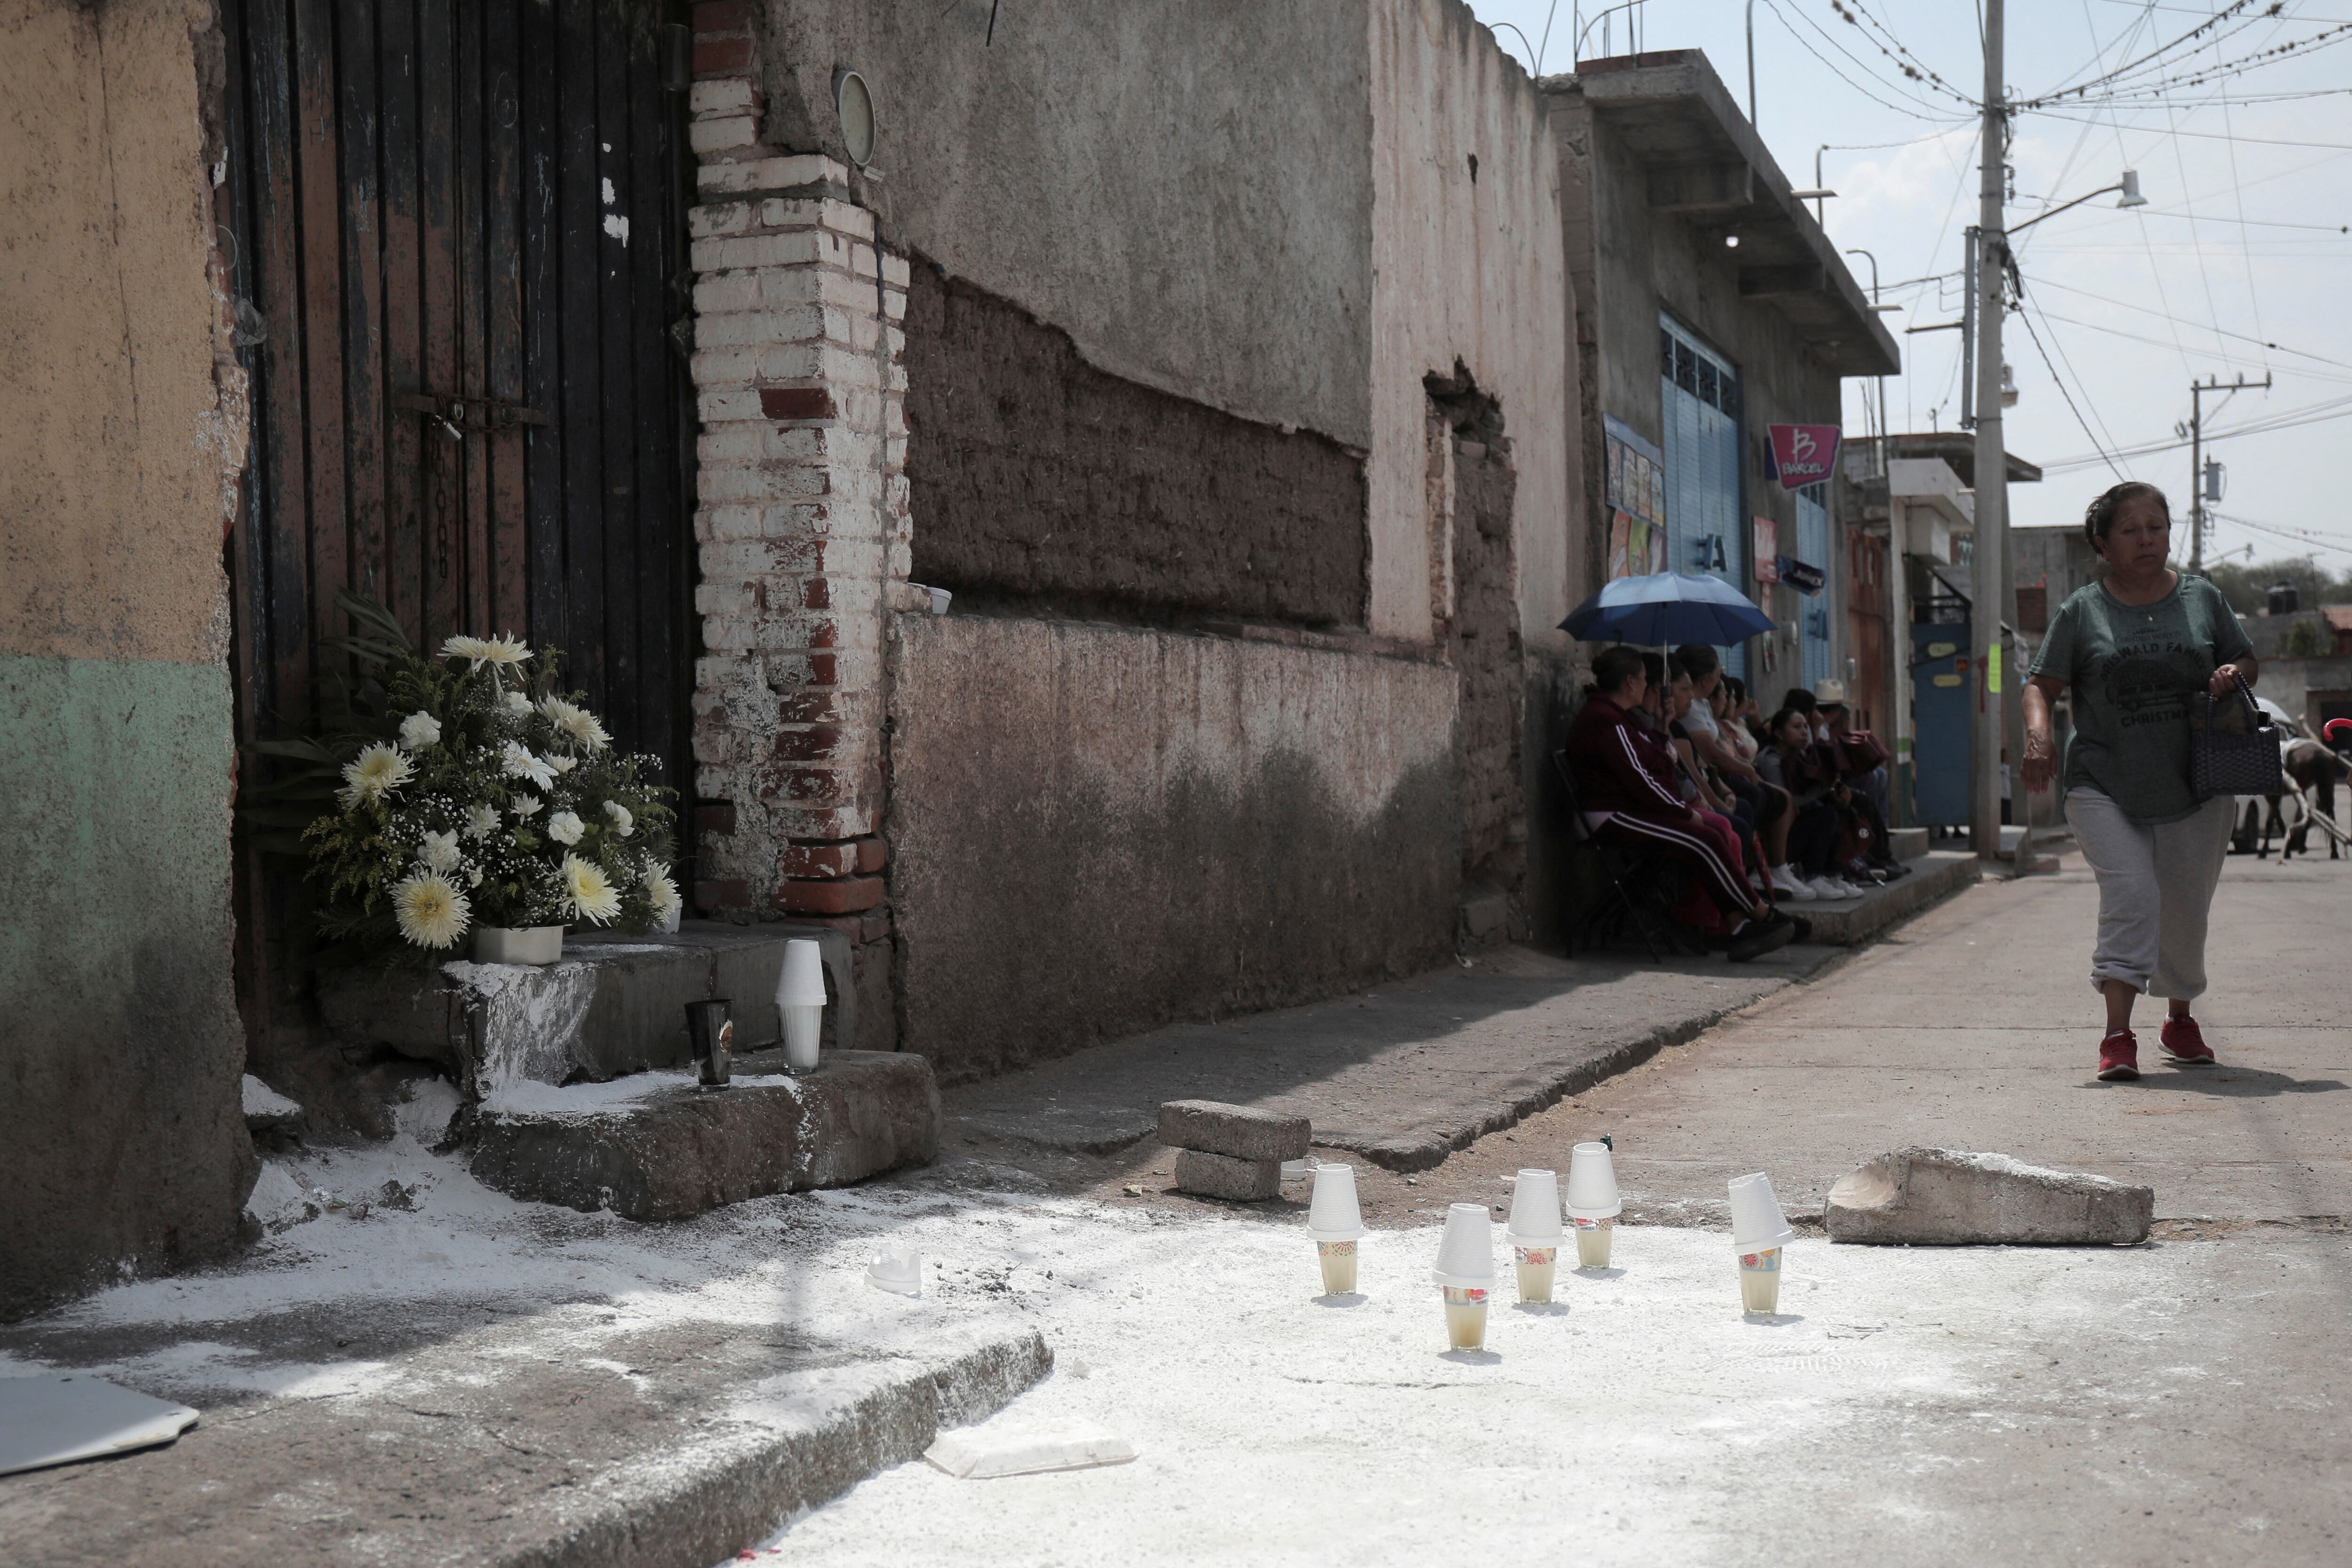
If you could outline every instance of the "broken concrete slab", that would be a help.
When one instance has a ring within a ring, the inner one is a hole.
[[[241,1107],[247,1129],[264,1148],[280,1152],[299,1144],[307,1128],[307,1116],[301,1104],[274,1090],[249,1072],[241,1078]]]
[[[1174,1184],[1179,1190],[1199,1195],[1239,1202],[1254,1202],[1279,1196],[1281,1184],[1281,1162],[1277,1160],[1244,1160],[1192,1149],[1180,1150],[1174,1164]]]
[[[940,1100],[928,1061],[913,1053],[829,1052],[811,1071],[789,1076],[782,1050],[739,1057],[730,1088],[705,1090],[687,1072],[660,1072],[563,1089],[534,1084],[517,1085],[484,1101],[472,1124],[470,1168],[477,1180],[509,1195],[588,1211],[605,1209],[632,1219],[669,1221],[770,1194],[844,1185],[900,1166],[929,1163],[937,1154]]]
[[[2153,1188],[2115,1182],[2103,1176],[2031,1166],[2002,1154],[1908,1147],[1880,1155],[1839,1181],[1829,1193],[1824,1219],[1832,1241],[1927,1246],[2137,1244],[2147,1239],[2152,1220]]]
[[[1311,1143],[1312,1125],[1305,1115],[1279,1113],[1214,1101],[1192,1100],[1163,1102],[1158,1111],[1158,1142],[1174,1148],[1198,1151],[1248,1162],[1299,1160],[1306,1158]]]
[[[319,1005],[331,1030],[348,1045],[387,1047],[404,1055],[442,1064],[478,1098],[526,1082],[559,1084],[583,1077],[600,1081],[649,1069],[681,1066],[692,1060],[683,1011],[688,1002],[727,996],[739,1039],[750,1047],[772,1044],[781,1037],[773,998],[787,942],[800,937],[821,942],[834,984],[828,1020],[841,1039],[855,1038],[855,990],[848,984],[848,940],[837,931],[786,922],[741,927],[716,921],[689,921],[673,933],[570,932],[562,961],[543,967],[448,962],[427,971],[362,966],[321,976]]]

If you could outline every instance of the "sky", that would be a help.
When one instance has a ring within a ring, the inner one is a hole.
[[[2352,572],[2352,520],[2339,458],[2352,445],[2352,0],[2255,0],[2199,5],[2126,0],[2038,0],[2007,6],[2006,80],[2013,99],[2033,100],[2120,69],[2117,84],[2023,113],[2013,122],[2011,226],[2137,172],[2147,206],[2121,212],[2103,195],[2035,226],[2016,240],[2027,304],[2004,328],[2020,400],[2006,413],[2009,450],[2048,469],[2042,483],[2011,487],[2015,524],[2077,524],[2088,501],[2120,475],[2159,484],[2175,503],[2177,555],[2187,558],[2190,454],[2175,429],[2189,417],[2191,380],[2273,377],[2272,390],[2204,396],[2210,453],[2227,468],[2205,555],[2265,561],[2306,554],[2333,574]],[[1811,188],[1819,153],[1829,237],[1873,252],[1906,368],[1885,390],[1895,430],[1958,427],[1960,333],[1903,331],[1959,319],[1963,230],[1977,219],[1977,98],[1984,77],[1977,6],[1943,0],[1754,0],[1756,121],[1792,186]],[[1538,0],[1470,0],[1507,52],[1553,75],[1577,58],[1630,52],[1624,8],[1594,24],[1595,6]],[[1633,6],[1641,49],[1702,48],[1738,100],[1748,99],[1744,0],[1643,0]],[[1846,382],[1848,437],[1863,436],[1871,382]],[[2316,39],[2242,74],[2192,79],[2301,39]],[[2231,427],[2301,417],[2332,412],[2336,418],[2231,436]],[[2153,62],[2136,63],[2219,15],[2223,19]],[[1857,279],[1870,288],[1871,262],[1850,257]]]

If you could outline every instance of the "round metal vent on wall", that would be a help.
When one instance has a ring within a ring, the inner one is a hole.
[[[850,162],[862,169],[873,157],[876,137],[875,111],[871,92],[862,77],[855,71],[844,69],[835,72],[835,89],[837,112],[845,148]]]

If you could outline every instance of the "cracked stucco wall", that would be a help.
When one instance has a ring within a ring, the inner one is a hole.
[[[4,1318],[109,1279],[185,1266],[232,1247],[256,1167],[238,1103],[244,1048],[232,991],[229,826],[234,758],[223,539],[235,505],[247,429],[243,383],[225,338],[208,171],[220,153],[213,110],[222,57],[209,3],[81,4],[0,0],[0,793],[12,826],[0,883],[0,1292]]]

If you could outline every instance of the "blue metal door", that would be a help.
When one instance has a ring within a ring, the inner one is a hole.
[[[1670,570],[1713,574],[1746,594],[1747,566],[1744,531],[1740,525],[1740,464],[1738,378],[1735,367],[1668,319],[1662,317],[1660,335],[1664,465]],[[1747,665],[1744,645],[1726,649],[1726,668],[1744,679]]]
[[[1961,826],[1969,824],[1970,688],[1969,666],[1969,624],[1963,623],[1912,626],[1913,787],[1917,826]]]
[[[1801,680],[1809,688],[1832,675],[1832,645],[1829,616],[1833,595],[1826,584],[1819,592],[1799,595]],[[1795,491],[1796,519],[1795,555],[1799,561],[1820,569],[1827,576],[1834,575],[1834,563],[1830,557],[1829,523],[1824,500],[1825,485],[1816,485]]]

